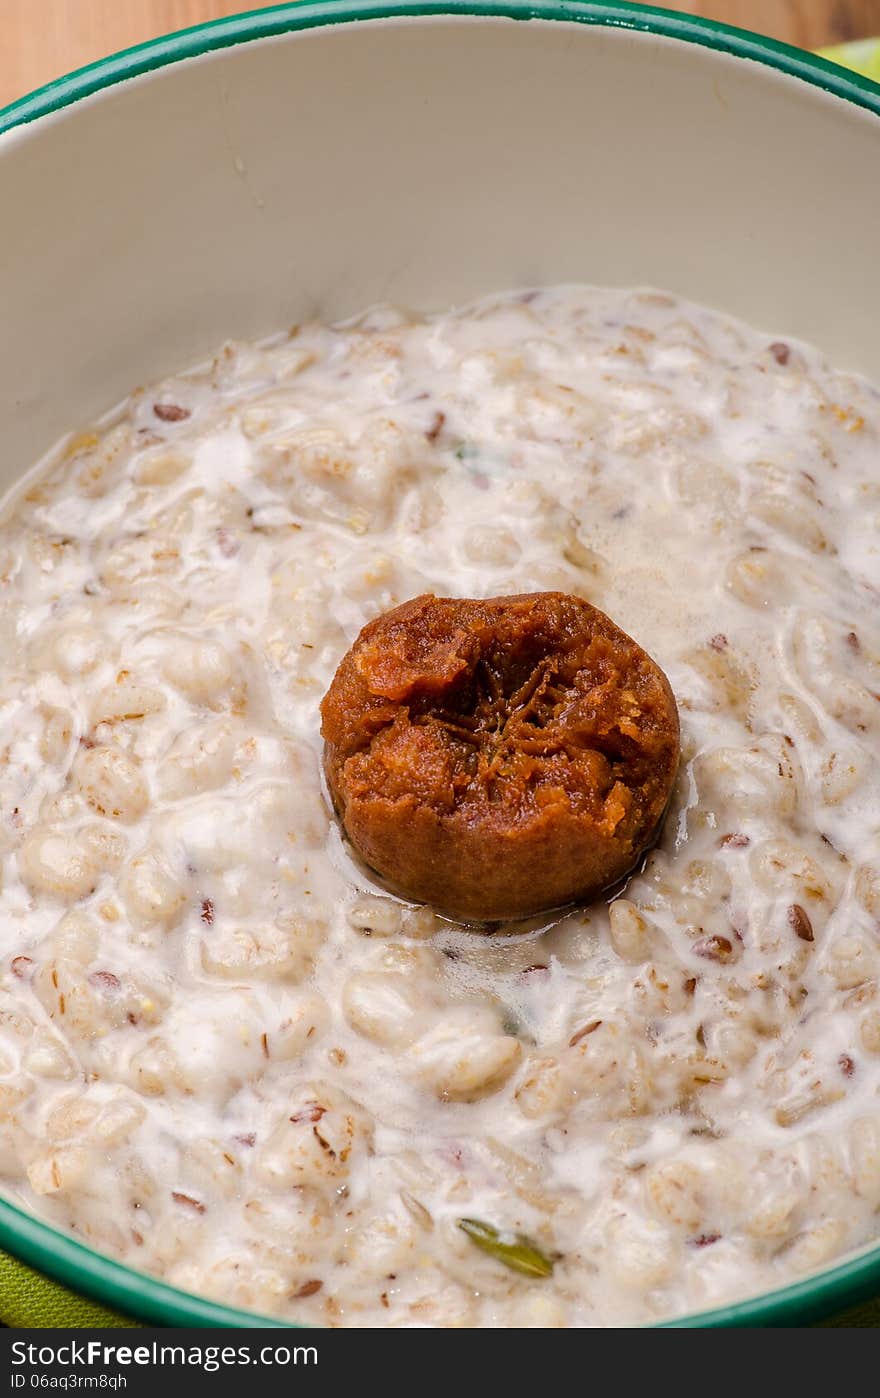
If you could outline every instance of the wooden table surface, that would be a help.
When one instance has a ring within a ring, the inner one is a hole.
[[[246,0],[0,0],[0,107],[37,86],[97,58],[150,37],[210,19],[257,7]],[[807,48],[880,34],[880,0],[706,0],[680,4],[665,0],[668,8],[686,10],[757,30]]]

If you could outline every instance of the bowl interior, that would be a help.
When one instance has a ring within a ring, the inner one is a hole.
[[[880,376],[880,341],[876,334],[876,230],[880,224],[880,185],[872,177],[880,131],[874,114],[758,62],[659,33],[576,22],[430,15],[328,25],[219,49],[141,73],[0,138],[5,218],[0,294],[6,332],[0,345],[0,412],[5,440],[0,486],[16,475],[61,433],[113,404],[136,384],[185,366],[231,336],[255,336],[312,314],[338,318],[384,298],[428,307],[453,303],[496,288],[564,280],[665,287],[741,316],[759,327],[816,341],[840,365]],[[559,15],[600,17],[605,6],[558,5]],[[347,6],[287,7],[295,19],[322,10],[338,20]]]

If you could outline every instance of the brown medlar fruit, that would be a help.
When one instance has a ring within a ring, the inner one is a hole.
[[[669,797],[679,760],[679,721],[670,683],[655,662],[604,614],[576,596],[550,592],[474,600],[420,596],[370,621],[342,660],[321,707],[327,780],[343,826],[360,856],[401,894],[462,920],[515,919],[591,898],[621,879],[655,837]]]

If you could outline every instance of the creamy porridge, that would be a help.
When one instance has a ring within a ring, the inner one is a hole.
[[[67,441],[8,502],[0,531],[0,1174],[7,1197],[123,1261],[232,1304],[316,1324],[576,1326],[650,1321],[773,1287],[873,1238],[880,1199],[880,808],[876,761],[880,714],[880,393],[859,379],[830,371],[817,354],[661,294],[564,288],[491,300],[459,313],[423,319],[381,309],[342,329],[311,325],[262,346],[228,345],[212,364],[137,393],[106,422]],[[341,656],[370,617],[421,593],[474,598],[550,589],[588,598],[644,646],[668,674],[681,712],[682,764],[660,845],[619,896],[556,920],[475,932],[388,896],[346,851],[322,789],[319,705]]]

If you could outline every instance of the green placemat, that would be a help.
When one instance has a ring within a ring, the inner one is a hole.
[[[36,1272],[0,1251],[0,1322],[9,1327],[53,1328],[134,1327],[136,1323],[72,1292]],[[869,39],[819,50],[822,56],[880,82],[880,39]],[[825,1326],[872,1328],[880,1327],[880,1299],[821,1323]]]
[[[821,1328],[880,1328],[880,1298],[852,1309],[828,1320],[816,1323]]]
[[[18,1328],[75,1328],[132,1327],[137,1324],[67,1289],[0,1251],[0,1320],[6,1326]]]
[[[880,39],[867,39],[817,50],[821,56],[868,77],[880,83]]]

